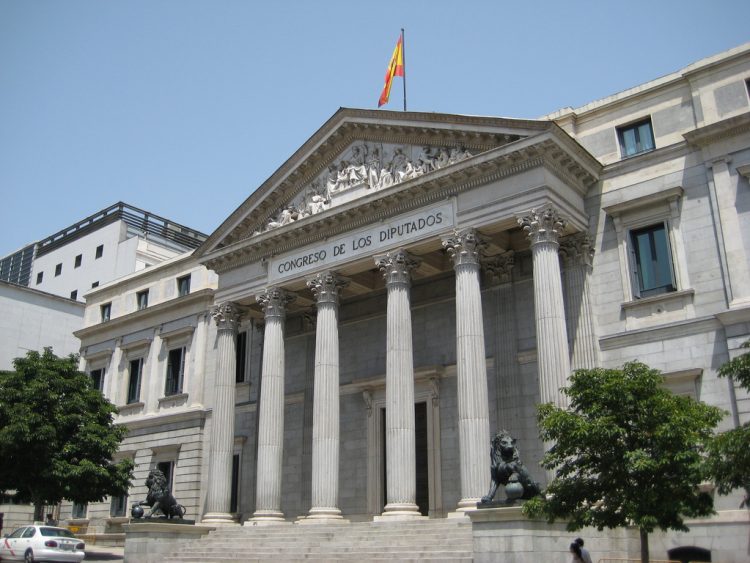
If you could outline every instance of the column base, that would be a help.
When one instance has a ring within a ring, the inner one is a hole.
[[[374,517],[373,521],[380,522],[386,521],[411,520],[428,519],[428,517],[423,515],[420,513],[416,504],[406,503],[389,503],[385,508],[382,514]]]
[[[284,518],[284,514],[279,511],[256,511],[253,515],[253,517],[244,522],[242,526],[256,526],[273,525],[292,524]]]
[[[206,513],[203,517],[201,521],[202,524],[211,525],[233,525],[239,523],[236,518],[233,514],[229,513],[211,512],[213,513]]]
[[[456,510],[447,514],[447,518],[468,518],[467,512],[472,511],[477,509],[477,505],[481,500],[481,498],[468,498],[466,499],[461,499],[458,504]]]
[[[317,508],[312,508],[307,516],[299,517],[296,523],[299,524],[347,524],[350,522],[342,517],[340,509],[331,507],[319,507]]]

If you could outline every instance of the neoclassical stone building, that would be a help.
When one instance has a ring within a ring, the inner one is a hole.
[[[188,260],[218,275],[210,306],[189,312],[213,326],[189,331],[191,346],[203,351],[190,376],[194,386],[182,404],[158,396],[169,387],[169,368],[151,369],[149,392],[157,393],[136,416],[121,413],[120,421],[139,429],[182,412],[200,413],[191,458],[182,458],[180,426],[163,426],[164,435],[153,448],[144,438],[134,453],[140,479],[172,443],[175,496],[190,496],[202,522],[260,524],[462,517],[485,494],[489,483],[488,447],[492,433],[503,428],[518,438],[523,460],[540,482],[548,478],[537,464],[543,453],[536,426],[536,404],[565,401],[560,391],[573,368],[615,367],[635,358],[663,371],[666,386],[727,410],[722,430],[746,421],[750,413],[747,397],[715,373],[750,336],[750,47],[749,43],[656,80],[573,110],[569,107],[538,120],[350,109],[340,109],[232,213]],[[740,497],[721,497],[713,520],[691,523],[691,538],[665,535],[651,543],[666,549],[689,542],[728,556],[744,547],[711,538],[733,538],[748,516],[737,509]],[[94,319],[80,335],[86,350],[103,342],[106,326]],[[172,318],[183,314],[183,302],[166,300],[159,312]],[[125,377],[115,366],[112,377]]]

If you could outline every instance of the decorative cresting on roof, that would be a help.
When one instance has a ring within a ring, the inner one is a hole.
[[[591,267],[593,263],[594,249],[594,240],[590,233],[586,232],[580,232],[563,238],[560,242],[560,253],[565,261],[574,264],[578,264]]]
[[[532,246],[542,243],[549,243],[558,244],[559,239],[564,230],[566,223],[559,215],[557,209],[551,206],[547,206],[540,208],[531,210],[528,215],[518,218],[518,223],[528,235]]]
[[[455,267],[466,265],[479,265],[480,258],[486,249],[488,245],[474,228],[466,228],[462,229],[456,229],[451,236],[446,237],[442,240],[442,244],[453,261]]]
[[[236,332],[241,318],[241,311],[235,303],[231,302],[225,302],[215,307],[211,310],[211,314],[217,326],[217,330],[228,330]]]
[[[328,210],[286,226],[256,235],[245,243],[236,242],[219,251],[206,265],[218,273],[297,248],[402,213],[451,197],[480,185],[499,180],[543,165],[569,185],[583,193],[598,179],[551,138],[545,137],[535,143],[519,146],[515,151],[508,147],[500,147],[474,156],[442,169],[435,169],[428,174],[405,180],[401,184],[370,193],[359,199],[345,203],[335,210]],[[571,150],[585,153],[572,140]]]
[[[326,271],[317,274],[311,277],[306,280],[307,287],[311,290],[318,304],[327,303],[338,304],[340,289],[349,285],[349,280],[338,275],[331,271]]]
[[[269,288],[262,293],[256,296],[256,300],[261,306],[265,314],[265,319],[274,318],[284,319],[286,315],[286,306],[296,299],[296,295],[281,288],[273,287],[275,288]]]

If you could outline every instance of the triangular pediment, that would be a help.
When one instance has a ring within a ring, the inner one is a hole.
[[[251,253],[257,257],[267,249],[279,248],[274,241],[280,237],[288,240],[291,231],[303,230],[307,241],[316,232],[359,207],[382,206],[394,192],[412,185],[427,185],[481,160],[484,155],[544,134],[557,127],[552,122],[437,114],[348,109],[342,108],[307,141],[216,230],[196,253],[208,266],[218,269],[217,257],[222,256],[226,262],[238,247],[258,247]]]

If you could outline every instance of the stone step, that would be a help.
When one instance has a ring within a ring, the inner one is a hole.
[[[368,561],[473,561],[472,527],[470,523],[444,520],[426,520],[417,522],[355,523],[344,525],[328,525],[236,526],[217,529],[204,538],[186,543],[180,550],[163,559],[170,562],[253,561],[285,562],[290,561],[328,561],[360,563]]]

